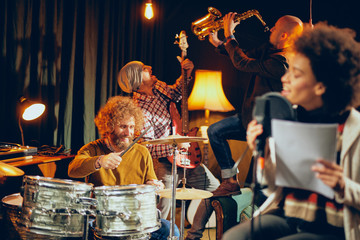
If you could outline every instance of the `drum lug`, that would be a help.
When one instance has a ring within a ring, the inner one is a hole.
[[[161,216],[161,211],[159,209],[155,209],[157,210],[157,218],[160,222]]]
[[[117,214],[117,218],[118,216],[121,220],[125,222],[125,221],[129,221],[131,218],[131,213],[127,213],[121,212]]]
[[[96,199],[88,197],[80,197],[78,198],[77,198],[76,202],[77,204],[81,204],[87,206],[96,206],[98,202],[97,201]]]
[[[141,199],[140,201],[138,196],[135,197],[135,198],[137,202],[138,205],[137,210],[141,209]]]
[[[96,214],[94,210],[88,209],[86,210],[84,209],[80,211],[80,214],[84,216],[86,215],[95,216],[96,216]]]

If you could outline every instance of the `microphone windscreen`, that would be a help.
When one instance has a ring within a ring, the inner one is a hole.
[[[280,119],[284,120],[295,121],[296,119],[296,113],[292,106],[292,104],[283,96],[280,93],[276,92],[272,92],[265,94],[262,96],[270,102],[270,111],[269,111],[271,120],[272,119]]]
[[[256,98],[255,106],[253,112],[253,118],[257,120],[257,122],[263,125],[264,132],[266,136],[271,136],[271,119],[278,119],[294,121],[296,120],[296,113],[291,104],[284,96],[277,92],[270,92]],[[259,122],[258,119],[262,119]]]

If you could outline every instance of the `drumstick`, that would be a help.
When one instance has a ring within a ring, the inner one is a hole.
[[[148,126],[133,142],[120,154],[120,157],[122,157],[135,143],[139,141],[142,136],[149,130],[152,125]]]

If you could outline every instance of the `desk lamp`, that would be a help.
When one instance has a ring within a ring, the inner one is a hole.
[[[45,105],[41,103],[31,101],[24,97],[19,98],[19,108],[20,114],[18,119],[18,123],[21,135],[22,143],[23,147],[24,145],[24,137],[23,130],[21,124],[22,119],[28,121],[30,121],[36,119],[42,115],[44,113],[45,109]]]

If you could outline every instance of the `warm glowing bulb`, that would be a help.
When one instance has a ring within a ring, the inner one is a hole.
[[[154,14],[152,6],[152,3],[146,3],[145,12],[145,16],[148,20],[149,19],[153,18]]]
[[[22,116],[24,120],[31,120],[35,119],[41,115],[45,110],[45,105],[43,104],[33,104],[25,110]]]

